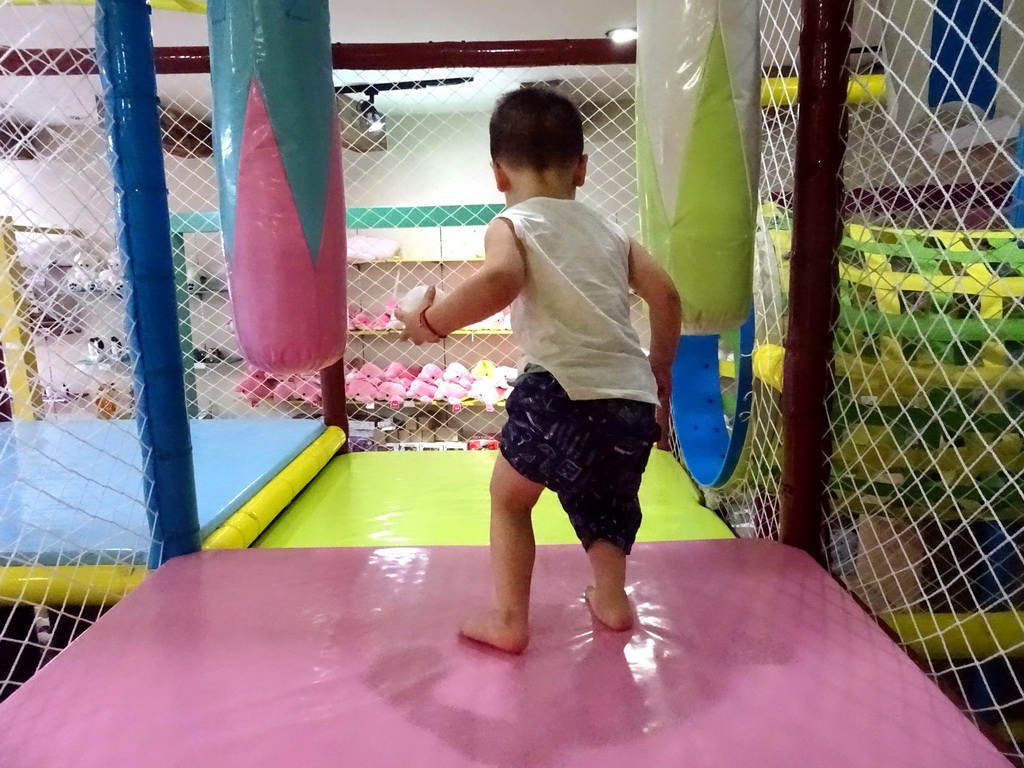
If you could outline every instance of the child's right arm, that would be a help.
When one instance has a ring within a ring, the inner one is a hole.
[[[648,304],[651,336],[649,360],[657,384],[661,411],[659,421],[663,429],[663,440],[667,439],[667,422],[672,385],[672,367],[680,335],[681,317],[680,297],[668,273],[636,241],[631,239],[629,257],[629,284],[638,296]]]

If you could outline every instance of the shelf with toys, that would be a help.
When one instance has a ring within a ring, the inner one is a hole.
[[[455,331],[451,334],[451,336],[483,336],[487,335],[510,336],[512,333],[511,329],[505,328],[469,328]],[[350,330],[351,335],[357,337],[367,337],[392,335],[396,336],[401,334],[401,329],[393,328],[385,328],[383,329],[370,329]]]
[[[18,237],[13,243],[17,261],[17,287],[11,287],[15,310],[11,316],[13,332],[31,353],[23,356],[24,373],[34,384],[39,396],[27,401],[32,411],[22,418],[51,419],[126,418],[133,410],[132,378],[127,343],[121,263],[111,243],[100,235],[89,235],[74,229],[15,227]]]
[[[487,371],[502,369],[508,378],[519,356],[505,311],[452,335],[441,344],[419,347],[400,340],[401,324],[393,317],[397,299],[417,285],[435,284],[443,294],[481,267],[485,225],[504,207],[499,204],[394,208],[348,208],[347,216],[349,341],[347,350],[350,421],[374,424],[392,419],[399,423],[398,433],[417,433],[416,443],[430,443],[416,421],[430,423],[434,441],[454,443],[494,437],[504,420],[503,407],[509,381],[499,381]],[[315,415],[322,405],[318,376],[278,379],[240,363],[231,325],[230,297],[224,292],[223,263],[218,216],[214,213],[172,214],[172,241],[182,309],[183,349],[195,351],[186,355],[186,382],[193,411],[243,415],[250,407],[302,416]],[[437,374],[431,382],[420,379],[420,373],[437,369],[455,380]],[[393,375],[403,368],[406,375]]]
[[[450,335],[440,343],[419,347],[400,340],[402,325],[394,318],[398,300],[417,286],[435,285],[441,295],[448,292],[481,268],[485,224],[496,211],[487,210],[487,219],[438,222],[432,218],[419,223],[431,226],[362,229],[349,235],[350,272],[348,285],[350,338],[346,357],[350,365],[347,380],[350,424],[365,426],[370,436],[359,438],[373,450],[442,450],[467,449],[470,445],[489,444],[504,423],[504,403],[516,373],[518,354],[507,310]]]
[[[460,363],[452,363],[444,368],[436,364],[406,366],[396,362],[383,369],[372,363],[365,363],[358,367],[350,366],[346,376],[346,392],[352,405],[372,410],[378,407],[386,407],[397,410],[427,406],[446,407],[456,414],[466,407],[483,407],[487,413],[503,406],[518,373],[514,368],[496,365],[488,360],[482,360],[471,369]],[[251,366],[235,389],[254,406],[264,401],[303,402],[315,407],[322,405],[320,375],[279,377]]]

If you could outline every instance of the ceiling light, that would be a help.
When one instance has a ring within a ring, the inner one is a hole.
[[[375,133],[383,132],[385,128],[385,120],[383,115],[378,112],[375,108],[371,108],[366,112],[366,116],[368,123],[368,132]]]
[[[369,93],[367,101],[362,103],[360,107],[361,113],[364,120],[367,132],[376,134],[383,133],[385,129],[385,117],[374,105],[374,93]]]
[[[636,28],[618,28],[607,31],[606,35],[613,43],[620,44],[631,42],[637,40],[638,36]]]

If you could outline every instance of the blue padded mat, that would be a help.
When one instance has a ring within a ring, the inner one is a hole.
[[[27,422],[0,424],[0,564],[145,563],[150,539],[146,521],[142,490],[141,455],[134,421],[74,421],[57,423]],[[323,423],[315,420],[238,420],[199,420],[191,423],[201,534],[204,539],[323,432]]]

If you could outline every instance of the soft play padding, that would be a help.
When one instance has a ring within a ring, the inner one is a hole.
[[[612,633],[595,624],[580,596],[590,577],[586,556],[575,546],[539,547],[534,584],[532,645],[523,657],[511,658],[455,638],[458,622],[489,602],[488,551],[483,547],[227,550],[180,557],[164,566],[0,706],[0,765],[21,768],[120,767],[321,768],[326,765],[392,768],[403,766],[542,768],[738,768],[1008,768],[1009,763],[806,554],[769,541],[731,541],[638,544],[631,559],[630,590],[640,621],[633,632]]]
[[[746,442],[752,406],[753,352],[755,337],[755,320],[752,312],[739,331],[739,349],[735,351],[736,375],[735,411],[729,420],[723,409],[719,359],[719,337],[715,335],[680,336],[673,368],[674,388],[671,396],[672,410],[677,439],[691,475],[702,486],[718,487],[728,483],[737,467]]]
[[[5,513],[0,521],[0,566],[42,564],[145,563],[150,541],[146,520],[141,479],[142,461],[135,421],[67,421],[58,425],[40,421],[0,425],[0,495]],[[220,419],[190,421],[190,428],[201,536],[205,537],[230,516],[324,431],[323,423],[314,420]]]
[[[345,222],[338,119],[333,86],[327,0],[299,0],[283,3],[267,0],[211,0],[208,14],[221,217],[236,331],[242,351],[248,362],[279,374],[306,373],[327,367],[343,356],[347,329]]]
[[[489,483],[497,452],[488,451],[354,453],[335,458],[256,542],[258,547],[484,545],[489,541]],[[710,511],[701,506],[693,484],[669,452],[654,451],[639,491],[644,519],[637,540],[646,541],[732,537],[728,527]],[[554,494],[544,492],[533,514],[536,537],[539,544],[572,543],[578,540]]]
[[[644,243],[671,274],[682,298],[684,334],[713,334],[738,327],[748,317],[751,295],[761,115],[758,4],[743,0],[698,0],[682,3],[665,0],[639,0],[638,9],[637,157]]]

